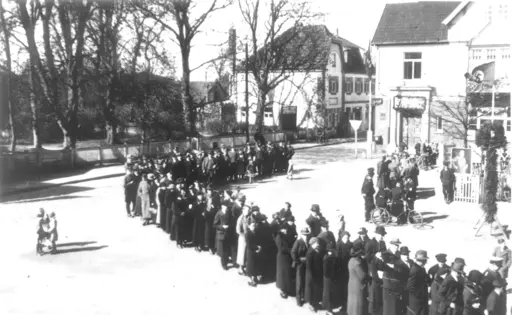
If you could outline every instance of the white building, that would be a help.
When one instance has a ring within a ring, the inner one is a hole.
[[[317,124],[322,124],[339,134],[342,134],[344,116],[347,123],[349,117],[356,119],[367,119],[368,89],[369,84],[365,71],[363,56],[364,50],[360,47],[343,38],[333,34],[324,26],[306,26],[314,30],[307,33],[322,37],[325,44],[321,49],[325,49],[325,58],[321,58],[313,71],[297,71],[288,73],[289,77],[277,86],[268,96],[268,104],[265,110],[264,125],[269,126],[278,126],[281,112],[296,111],[296,127],[313,127]],[[245,75],[242,71],[237,76],[237,86],[234,101],[238,106],[238,122],[245,122]],[[255,123],[256,117],[255,111],[258,100],[258,91],[249,73],[249,124]],[[321,106],[325,111],[325,119],[307,113],[315,112],[316,106]]]
[[[454,111],[458,112],[457,102],[463,104],[466,96],[475,96],[480,102],[471,100],[469,107],[460,106],[460,110],[467,110],[471,122],[469,134],[469,141],[473,139],[479,124],[487,118],[482,113],[490,114],[492,86],[495,79],[496,93],[494,116],[505,123],[510,137],[510,90],[509,75],[511,66],[510,59],[510,38],[508,34],[512,28],[507,2],[424,2],[387,4],[384,10],[372,42],[376,46],[377,70],[376,74],[378,94],[384,97],[384,106],[377,107],[375,135],[383,135],[385,143],[397,144],[402,141],[412,145],[422,140],[459,144],[463,141],[454,130],[460,129],[452,115],[442,111],[443,104],[449,104]],[[486,82],[474,83],[464,77],[466,73],[477,75],[487,75]]]

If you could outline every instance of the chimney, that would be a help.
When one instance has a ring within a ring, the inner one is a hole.
[[[339,36],[338,27],[336,30],[336,35]]]

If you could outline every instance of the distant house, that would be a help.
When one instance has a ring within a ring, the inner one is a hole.
[[[460,117],[469,116],[469,140],[474,141],[475,131],[483,121],[490,120],[492,115],[498,120],[504,123],[509,137],[511,136],[510,96],[511,88],[509,78],[511,66],[510,55],[510,38],[509,33],[512,28],[509,4],[505,1],[480,2],[467,1],[457,2],[443,1],[418,1],[420,2],[387,4],[383,12],[372,42],[376,47],[377,62],[379,66],[376,74],[378,94],[382,95],[384,104],[377,109],[375,134],[383,136],[385,143],[397,144],[404,140],[410,146],[422,140],[461,145],[463,140],[460,133],[465,131]],[[496,93],[494,113],[492,111],[492,88],[493,84]],[[448,104],[450,109],[442,111],[444,104]]]
[[[216,121],[226,126],[226,130],[221,130],[224,132],[236,122],[232,114],[227,114],[233,112],[233,106],[229,101],[229,85],[223,77],[221,80],[217,80],[212,82],[198,81],[191,82],[191,92],[194,102],[197,107],[196,114],[196,126],[200,129],[204,128],[209,121]]]
[[[264,115],[264,125],[269,126],[279,125],[280,114],[285,111],[296,112],[296,127],[303,127],[320,125],[337,130],[338,134],[342,133],[343,121],[350,117],[354,117],[365,120],[368,103],[368,90],[363,87],[368,83],[363,57],[364,49],[345,39],[332,33],[323,25],[311,25],[303,27],[301,36],[306,38],[311,37],[311,42],[316,44],[305,47],[300,47],[300,51],[291,53],[291,57],[295,54],[306,55],[310,52],[303,50],[317,50],[308,66],[308,70],[292,69],[287,74],[288,78],[278,85],[274,90],[269,93]],[[236,92],[233,98],[238,105],[237,121],[245,122],[245,75],[242,68],[236,75]],[[256,117],[255,109],[259,97],[251,74],[249,74],[249,107],[250,105],[249,120],[251,124],[255,123]],[[320,108],[325,113],[324,117],[314,117]],[[276,65],[276,73],[281,71],[280,65]]]

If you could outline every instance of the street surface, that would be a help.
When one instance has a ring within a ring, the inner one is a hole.
[[[298,308],[293,298],[282,300],[274,283],[253,288],[248,286],[246,278],[238,275],[236,270],[223,271],[218,257],[188,249],[179,250],[155,225],[143,227],[140,220],[127,218],[123,204],[122,177],[104,177],[100,179],[82,182],[4,197],[0,206],[0,243],[3,253],[0,263],[0,314],[218,314],[311,314],[307,307]],[[325,216],[334,224],[337,208],[344,213],[348,228],[354,238],[359,227],[375,228],[364,222],[364,208],[360,190],[367,168],[376,166],[377,160],[353,159],[353,151],[339,145],[305,149],[297,153],[298,171],[292,182],[281,175],[250,184],[240,184],[249,201],[256,202],[267,216],[280,209],[286,201],[290,201],[300,229],[312,203],[319,204]],[[420,171],[419,184],[419,199],[415,208],[424,214],[426,226],[420,230],[410,226],[400,227],[387,227],[387,240],[397,236],[413,253],[419,249],[427,249],[430,259],[428,266],[435,263],[435,254],[446,252],[450,263],[456,257],[464,257],[467,263],[466,272],[475,269],[484,270],[494,245],[488,226],[481,230],[482,237],[474,237],[474,225],[481,215],[478,205],[455,203],[447,206],[443,201],[438,170]],[[40,207],[56,212],[59,224],[59,255],[35,256],[37,211]],[[512,222],[511,204],[499,204],[499,216],[502,223]]]

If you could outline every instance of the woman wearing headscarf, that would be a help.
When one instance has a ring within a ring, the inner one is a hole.
[[[369,279],[368,270],[364,256],[364,244],[359,242],[355,243],[351,251],[351,257],[348,264],[349,278],[348,286],[347,309],[347,315],[366,315],[368,306],[367,293],[366,287]]]
[[[292,295],[294,290],[293,285],[293,278],[294,274],[292,266],[293,260],[292,262],[291,250],[297,236],[297,234],[292,221],[290,225],[287,221],[286,223],[280,225],[280,228],[276,236],[275,241],[277,247],[276,272],[276,285],[281,291],[281,297],[285,299],[290,295]]]
[[[318,310],[320,302],[322,301],[323,279],[323,260],[324,252],[321,247],[321,243],[318,238],[314,237],[309,240],[310,247],[306,256],[306,268],[305,291],[305,301],[309,303],[310,309],[315,312]]]
[[[473,270],[469,272],[469,273],[464,285],[463,295],[464,307],[463,311],[463,315],[478,315],[482,314],[482,305],[483,307],[482,298],[482,290],[479,284],[480,284],[482,277],[482,273],[477,270]]]

